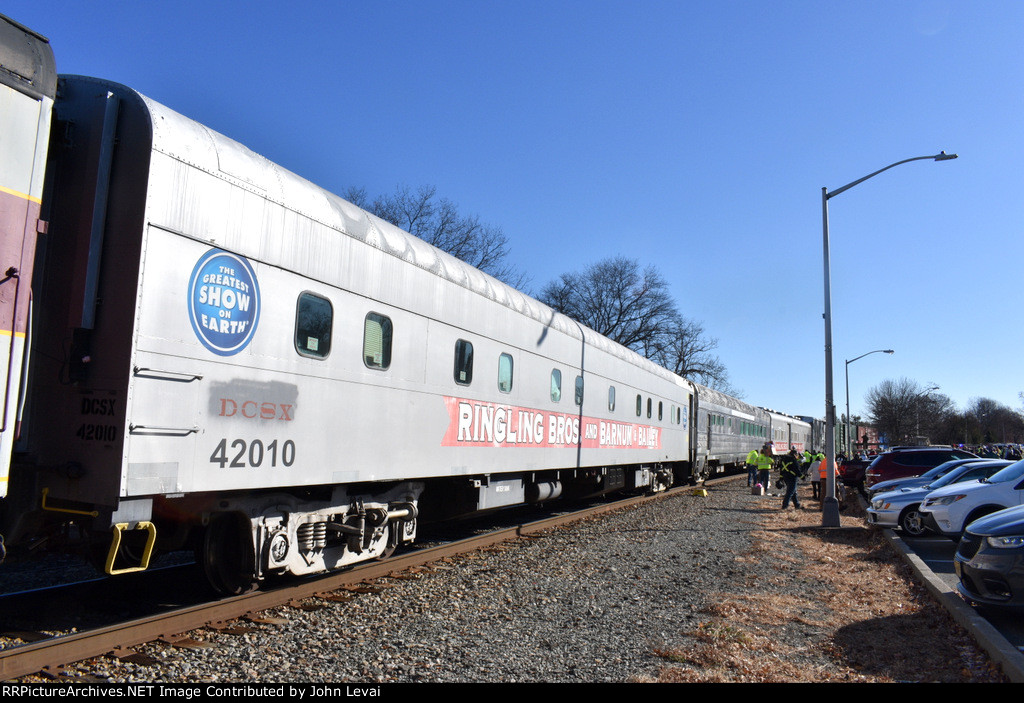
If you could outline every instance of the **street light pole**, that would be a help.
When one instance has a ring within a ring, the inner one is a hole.
[[[885,353],[891,355],[895,352],[890,349],[888,350],[875,350],[861,355],[850,360],[845,360],[846,398],[846,434],[845,450],[848,457],[852,452],[852,446],[850,440],[850,407],[849,400],[850,396],[849,391],[849,365],[854,362],[866,356],[876,353]]]
[[[918,443],[920,439],[920,424],[919,420],[920,412],[920,405],[925,398],[928,398],[933,391],[940,390],[939,386],[935,385],[925,390],[921,393],[919,395],[915,410],[915,433],[914,444]]]
[[[824,186],[822,190],[824,283],[825,357],[826,411],[826,481],[822,523],[823,527],[840,527],[839,508],[835,495],[835,412],[833,386],[832,336],[828,211],[828,200],[862,182],[896,166],[912,161],[929,159],[937,161],[951,160],[957,158],[956,154],[947,154],[943,151],[936,155],[915,157],[896,162],[835,190],[830,193]]]

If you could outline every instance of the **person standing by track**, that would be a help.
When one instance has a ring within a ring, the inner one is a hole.
[[[764,489],[767,493],[770,486],[770,473],[774,460],[771,452],[771,448],[769,444],[765,444],[762,449],[758,454],[757,463],[757,468],[758,482]]]
[[[752,449],[746,457],[745,462],[748,474],[747,479],[747,486],[750,487],[757,483],[757,474],[758,468],[757,461],[759,453],[758,449]]]
[[[782,509],[786,510],[791,499],[794,506],[797,510],[801,509],[797,493],[797,487],[801,472],[800,459],[795,449],[790,449],[790,451],[779,459],[779,470],[780,476],[784,484],[784,489]]]
[[[824,454],[819,452],[813,456],[808,471],[812,485],[813,498],[817,501],[821,499],[822,488],[821,488],[824,477],[824,469],[822,466],[824,463]]]

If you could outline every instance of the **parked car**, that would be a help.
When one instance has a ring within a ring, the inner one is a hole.
[[[1024,501],[1024,460],[1010,464],[987,479],[946,486],[932,491],[921,505],[921,512],[926,525],[931,530],[959,541],[965,526],[982,517],[994,512],[1019,505]]]
[[[967,459],[956,459],[942,463],[918,476],[882,481],[873,485],[868,492],[871,497],[884,492],[898,490],[902,488],[914,488],[929,484],[961,465],[979,460],[977,457]]]
[[[878,456],[866,470],[865,479],[865,487],[870,488],[876,484],[887,480],[917,476],[947,461],[963,458],[979,458],[967,451],[945,447],[910,447],[894,449]]]
[[[839,469],[842,482],[847,486],[855,488],[859,491],[863,492],[866,470],[875,457],[872,456],[868,457],[853,457],[846,459],[840,464]]]
[[[967,600],[978,604],[1007,607],[1024,607],[1024,506],[1017,506],[993,513],[969,524],[961,538],[954,560],[954,568],[959,579],[958,590]]]
[[[928,531],[924,524],[920,510],[921,504],[931,492],[945,486],[989,477],[1012,463],[1005,460],[958,460],[956,465],[931,482],[922,486],[905,487],[876,494],[867,510],[867,522],[873,526],[893,528],[898,527],[909,536],[920,536]]]

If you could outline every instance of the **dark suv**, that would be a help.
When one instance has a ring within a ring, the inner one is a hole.
[[[865,486],[869,487],[882,481],[917,476],[947,461],[964,458],[977,458],[973,453],[947,447],[910,447],[895,449],[880,455],[868,466],[865,475]]]

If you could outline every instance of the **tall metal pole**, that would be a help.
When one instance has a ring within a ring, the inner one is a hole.
[[[845,450],[848,456],[852,454],[851,431],[850,406],[849,401],[850,397],[849,388],[849,365],[854,362],[871,354],[878,353],[885,353],[891,355],[895,350],[875,350],[861,355],[845,362],[846,394],[846,418],[845,433],[846,437]]]
[[[822,188],[824,273],[825,366],[826,402],[826,481],[822,520],[822,527],[839,527],[840,523],[838,503],[835,492],[835,411],[833,394],[832,334],[828,210],[829,199],[870,178],[896,166],[912,161],[928,159],[939,161],[957,159],[957,154],[947,154],[943,151],[936,155],[916,157],[896,162],[863,177],[829,193],[826,187]]]
[[[829,229],[828,222],[828,203],[829,195],[826,187],[822,187],[824,274],[825,363],[825,374],[826,396],[825,402],[826,432],[826,444],[825,461],[826,481],[822,509],[822,527],[840,527],[839,508],[835,490],[835,411],[833,399],[832,325],[831,310]]]
[[[845,364],[845,385],[846,407],[845,451],[848,460],[852,454],[852,443],[850,440],[851,425],[850,410],[849,375],[849,364],[852,362],[848,359]]]

